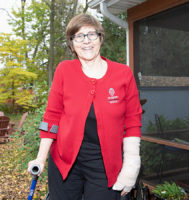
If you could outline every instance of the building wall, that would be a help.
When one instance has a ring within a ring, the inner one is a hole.
[[[150,120],[155,123],[155,114],[162,115],[167,119],[173,120],[174,119],[179,118],[184,119],[188,118],[189,120],[189,87],[175,87],[171,88],[167,87],[168,88],[158,87],[152,87],[150,88],[141,88],[140,91],[140,99],[147,99],[147,102],[142,107],[145,112],[142,117],[142,122],[143,126],[142,128],[142,132],[145,133],[145,132]]]

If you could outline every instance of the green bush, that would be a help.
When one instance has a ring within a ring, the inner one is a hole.
[[[183,188],[180,187],[174,183],[164,182],[164,184],[158,185],[157,184],[156,188],[152,191],[156,194],[161,198],[163,199],[172,200],[184,200],[186,196],[186,193]]]
[[[44,104],[39,108],[35,110],[35,112],[31,113],[30,112],[24,123],[22,130],[24,133],[24,135],[20,135],[20,134],[21,133],[17,132],[11,137],[13,137],[17,140],[23,140],[23,145],[21,145],[19,150],[22,152],[24,152],[22,157],[17,161],[19,165],[21,170],[23,170],[27,169],[27,165],[29,161],[35,159],[37,155],[39,147],[40,140],[39,133],[39,125],[41,121],[42,121],[46,106],[47,100],[47,96],[42,99],[42,101],[40,101]],[[47,174],[47,170],[45,169],[41,176],[42,178],[46,179]]]
[[[180,129],[189,128],[189,117],[188,117],[185,119],[177,118],[173,120],[166,119],[163,115],[160,115],[159,117],[163,130],[171,130]],[[154,123],[150,120],[149,119],[148,125],[146,131],[147,133],[156,132],[158,131],[157,128],[156,124]]]

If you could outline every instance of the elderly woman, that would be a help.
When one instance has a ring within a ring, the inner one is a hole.
[[[77,59],[62,61],[56,69],[43,121],[40,125],[40,133],[41,141],[39,151],[36,159],[29,162],[28,170],[30,171],[32,165],[39,164],[43,172],[47,156],[50,148],[50,153],[48,161],[48,177],[50,197],[51,200],[81,200],[83,195],[84,200],[119,200],[121,195],[123,196],[131,190],[135,183],[140,167],[140,158],[139,151],[140,143],[141,109],[136,84],[132,72],[128,66],[111,61],[105,58],[100,56],[100,50],[104,40],[104,31],[100,23],[92,16],[85,14],[81,14],[71,19],[66,30],[66,36],[68,44],[71,50],[77,57]]]

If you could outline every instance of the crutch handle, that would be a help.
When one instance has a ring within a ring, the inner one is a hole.
[[[32,166],[30,170],[30,173],[35,176],[36,176],[37,174],[38,176],[41,171],[41,169],[39,165],[36,164]]]

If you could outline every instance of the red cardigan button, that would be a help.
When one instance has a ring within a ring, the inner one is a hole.
[[[95,92],[95,90],[92,90],[90,92],[93,96]]]
[[[96,80],[94,79],[92,79],[91,82],[93,85],[96,84]]]

